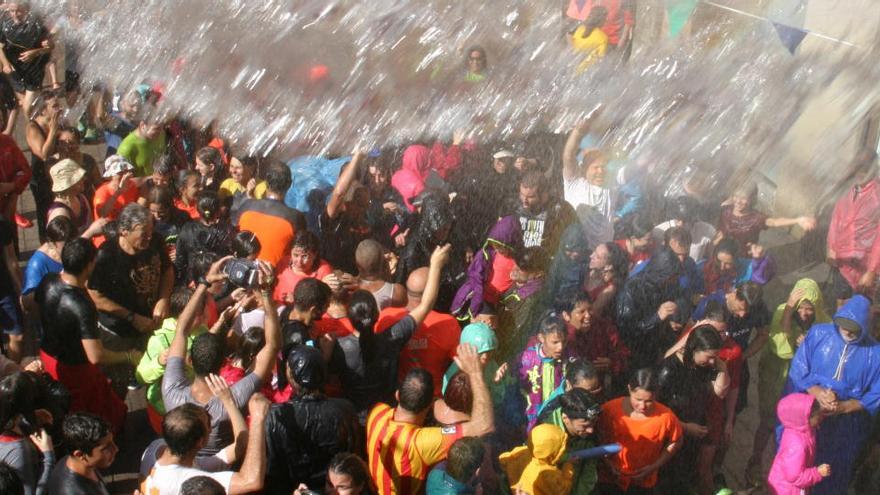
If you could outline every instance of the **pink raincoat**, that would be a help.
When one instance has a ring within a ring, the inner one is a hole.
[[[391,185],[401,194],[407,207],[411,212],[415,209],[410,201],[423,191],[425,187],[424,182],[430,171],[430,151],[427,147],[420,145],[411,145],[404,152],[402,159],[402,167],[392,176]]]
[[[854,289],[862,275],[867,271],[877,272],[880,267],[880,242],[876,242],[880,228],[880,183],[875,179],[856,193],[856,187],[851,188],[835,205],[827,238],[827,246],[837,259],[841,274]]]
[[[795,393],[782,398],[777,407],[777,414],[784,429],[778,450],[769,474],[768,481],[771,493],[778,495],[799,495],[809,493],[809,488],[817,484],[823,479],[814,463],[816,447],[816,434],[808,422],[815,398],[809,394]]]

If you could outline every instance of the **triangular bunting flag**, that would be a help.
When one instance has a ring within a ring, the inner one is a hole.
[[[779,37],[783,44],[789,51],[793,55],[800,44],[808,33],[808,31],[779,23],[773,22],[773,24],[777,32]]]

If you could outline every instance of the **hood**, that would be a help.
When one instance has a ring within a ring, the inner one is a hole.
[[[540,424],[530,432],[528,446],[533,458],[547,464],[556,464],[561,458],[565,451],[566,441],[566,433],[560,428],[552,424]]]
[[[870,301],[862,295],[855,295],[844,304],[834,315],[834,320],[841,318],[845,318],[853,321],[857,323],[861,329],[861,333],[859,337],[854,343],[858,344],[867,341],[870,328]]]
[[[683,271],[683,266],[677,255],[670,248],[662,248],[656,252],[646,266],[642,273],[645,278],[656,284],[661,284],[670,279],[680,277]]]
[[[415,173],[423,180],[427,177],[430,170],[430,151],[426,146],[420,145],[410,145],[404,152],[402,159],[402,164],[401,169],[410,171]]]
[[[429,240],[435,233],[447,225],[451,225],[454,219],[452,212],[447,202],[433,196],[429,196],[423,200],[421,217],[419,224],[417,236],[421,239],[425,241]]]
[[[809,419],[815,398],[811,395],[803,393],[793,393],[782,398],[777,405],[777,415],[783,427],[797,431],[806,432],[810,430]]]
[[[487,237],[487,242],[491,241],[495,243],[501,244],[512,249],[516,249],[521,242],[522,236],[519,221],[513,216],[508,216],[500,219],[490,230]]]
[[[589,251],[589,247],[584,229],[580,223],[571,223],[565,230],[561,238],[559,248],[559,253],[564,255],[563,251],[577,251],[585,254]]]
[[[491,351],[497,349],[498,345],[498,340],[494,331],[489,326],[484,323],[471,323],[463,328],[460,338],[460,344],[469,344],[474,346],[478,353],[482,353]]]
[[[826,311],[822,294],[818,284],[813,279],[805,278],[797,281],[792,291],[799,289],[804,290],[804,296],[798,302],[799,306],[804,300],[809,302],[815,307],[815,323],[826,323],[832,320]]]

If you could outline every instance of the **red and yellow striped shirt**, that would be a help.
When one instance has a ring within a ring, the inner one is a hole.
[[[404,495],[424,493],[425,481],[432,466],[446,458],[449,449],[454,442],[462,436],[461,426],[443,427],[423,427],[413,424],[394,421],[394,408],[381,403],[373,408],[367,420],[367,448],[370,474],[380,495],[388,495],[397,494]]]

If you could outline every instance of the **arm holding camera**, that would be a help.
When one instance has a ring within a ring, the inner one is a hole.
[[[272,299],[272,287],[274,280],[273,272],[270,266],[263,262],[259,262],[259,271],[258,275],[260,294],[265,316],[264,321],[265,343],[255,358],[254,373],[262,379],[263,383],[267,383],[271,380],[275,365],[276,357],[281,345],[281,327],[274,301]]]
[[[199,282],[192,296],[178,318],[176,326],[175,336],[171,343],[169,350],[169,358],[174,357],[185,358],[187,347],[186,343],[189,331],[198,313],[202,312],[202,302],[208,288],[208,284],[223,280],[228,276],[222,272],[222,265],[232,257],[227,256],[212,264],[204,279]]]

